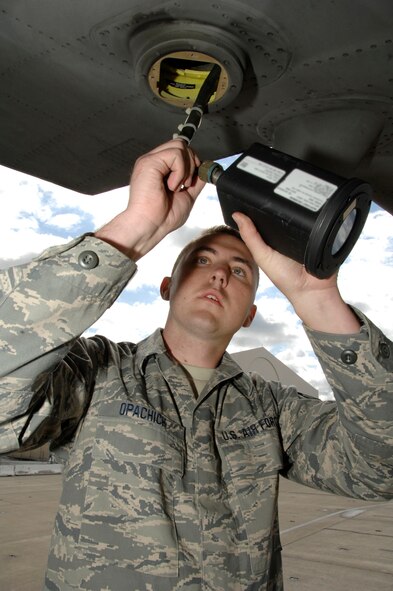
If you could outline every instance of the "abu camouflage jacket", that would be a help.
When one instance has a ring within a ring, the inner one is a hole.
[[[64,486],[53,534],[45,586],[46,591],[86,590],[135,591],[274,591],[282,590],[282,580],[277,510],[279,474],[313,487],[365,499],[390,499],[393,495],[393,348],[389,340],[359,312],[364,325],[360,334],[339,336],[307,331],[335,395],[336,402],[307,398],[293,388],[266,381],[259,374],[246,375],[227,353],[198,399],[193,396],[184,370],[169,359],[159,330],[138,345],[127,343],[116,344],[103,337],[83,338],[78,337],[112,304],[135,271],[135,265],[116,250],[92,236],[84,236],[65,246],[53,248],[31,263],[3,272],[0,276],[1,297],[0,324],[1,365],[0,398],[0,448],[4,452],[21,447],[26,449],[51,439],[53,450],[65,459]]]

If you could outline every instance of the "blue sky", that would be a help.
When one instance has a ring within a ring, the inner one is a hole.
[[[0,166],[2,213],[0,219],[0,268],[28,261],[49,246],[66,242],[81,233],[95,230],[123,209],[127,202],[128,189],[124,188],[94,196],[82,195]],[[209,184],[199,197],[186,225],[166,238],[155,250],[140,261],[138,273],[117,301],[90,330],[90,334],[97,332],[116,340],[137,341],[151,333],[157,326],[163,326],[169,305],[160,299],[158,288],[162,277],[170,272],[174,260],[180,248],[205,227],[224,222],[214,188]],[[362,233],[349,258],[340,269],[339,283],[344,299],[362,310],[393,339],[393,252],[392,217],[374,204]],[[287,300],[278,292],[266,277],[262,276],[257,295],[258,313],[252,326],[236,334],[228,351],[237,351],[261,346],[265,347],[320,391],[322,398],[330,397],[330,390],[298,320]]]

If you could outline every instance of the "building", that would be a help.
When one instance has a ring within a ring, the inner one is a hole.
[[[231,354],[244,371],[253,371],[258,373],[266,379],[270,381],[277,381],[287,386],[294,385],[298,390],[307,395],[318,397],[318,391],[312,386],[263,347],[260,347]]]

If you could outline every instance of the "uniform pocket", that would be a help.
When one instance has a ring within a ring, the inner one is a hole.
[[[267,569],[272,555],[279,545],[278,531],[276,531],[277,519],[278,476],[283,464],[280,441],[276,432],[265,432],[250,438],[230,440],[220,446],[223,460],[224,472],[224,478],[230,491],[234,497],[236,505],[240,508],[247,536],[249,556],[253,573],[257,575],[263,574]]]
[[[168,433],[163,425],[159,426],[143,420],[131,419],[120,420],[102,417],[97,426],[92,465],[90,469],[80,541],[90,555],[88,559],[100,564],[115,564],[120,567],[129,567],[142,572],[163,576],[178,576],[178,547],[175,520],[175,502],[176,480],[181,479],[184,472],[184,429],[179,425],[172,425]]]

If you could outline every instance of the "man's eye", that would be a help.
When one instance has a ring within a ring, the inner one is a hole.
[[[208,263],[208,261],[207,257],[203,256],[198,256],[197,259],[197,263],[200,264],[204,265]]]
[[[234,267],[232,270],[233,274],[243,277],[247,276],[246,275],[246,273],[244,269],[240,267]]]

